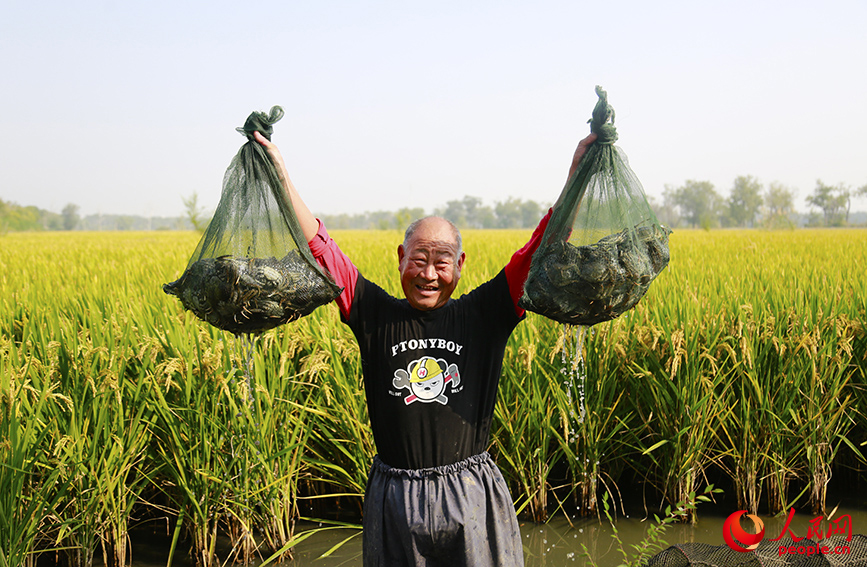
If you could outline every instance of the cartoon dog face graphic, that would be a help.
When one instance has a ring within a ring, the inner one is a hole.
[[[445,360],[425,356],[410,363],[407,370],[399,369],[395,371],[393,382],[395,388],[408,388],[412,393],[404,398],[404,402],[408,405],[413,402],[418,401],[428,403],[435,401],[447,405],[448,399],[445,394],[446,384],[451,384],[452,388],[456,387],[460,382],[460,376],[456,364],[447,365]]]
[[[437,361],[429,357],[424,357],[413,367],[410,376],[410,388],[415,395],[422,401],[434,400],[441,394],[445,388],[445,378],[443,370],[440,366]]]

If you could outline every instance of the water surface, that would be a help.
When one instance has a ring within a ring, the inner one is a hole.
[[[611,525],[605,519],[589,518],[566,518],[562,513],[557,515],[547,524],[521,522],[521,529],[526,567],[549,567],[569,565],[588,565],[592,563],[583,555],[585,546],[593,561],[600,567],[614,567],[624,562]],[[361,565],[361,536],[359,530],[339,529],[316,534],[297,546],[294,559],[282,564],[287,567],[348,567]],[[699,508],[699,519],[695,525],[676,524],[669,527],[662,536],[668,545],[691,542],[725,545],[723,538],[723,523],[729,514],[738,510],[719,504],[710,509]],[[151,530],[138,530],[134,536],[132,567],[161,567],[166,565],[169,539],[164,533],[155,533]],[[616,529],[630,560],[634,552],[630,545],[640,543],[653,519],[645,517],[643,510],[616,519]],[[830,519],[835,520],[846,514],[850,514],[853,533],[867,534],[867,506],[841,505],[835,509],[833,503],[829,508]],[[765,540],[784,535],[780,542],[792,543],[790,532],[783,533],[787,518],[759,515],[765,526]],[[797,509],[789,524],[789,530],[797,537],[807,536],[814,518],[807,509]],[[177,567],[188,567],[194,564],[184,548],[173,563]],[[301,522],[298,531],[316,528],[320,524]],[[327,557],[321,557],[346,538],[350,539]],[[219,557],[225,561],[227,550],[224,546]],[[819,524],[824,530],[828,524],[827,518]]]

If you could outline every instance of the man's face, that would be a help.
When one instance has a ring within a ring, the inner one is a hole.
[[[430,218],[424,220],[406,244],[406,250],[402,244],[398,247],[399,267],[402,289],[410,305],[418,310],[430,310],[438,308],[446,304],[457,285],[465,258],[464,252],[457,256],[457,243],[451,226],[443,219]]]

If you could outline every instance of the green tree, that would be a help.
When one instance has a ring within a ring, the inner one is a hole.
[[[466,196],[461,200],[453,200],[447,202],[445,208],[437,209],[436,214],[449,220],[460,228],[493,228],[495,225],[495,216],[493,210],[487,206],[483,206],[480,198],[472,196]]]
[[[493,210],[495,217],[495,221],[494,226],[498,228],[522,228],[535,227],[544,214],[542,205],[534,201],[530,200],[524,201],[519,198],[510,197],[503,201],[499,201],[495,203]]]
[[[197,192],[193,192],[191,196],[187,198],[181,197],[185,208],[185,215],[196,231],[203,232],[207,225],[203,216],[204,212],[203,208],[199,206]]]
[[[481,206],[475,212],[473,228],[480,228],[487,229],[496,228],[496,216],[493,210],[490,206]]]
[[[683,186],[676,188],[666,185],[663,195],[664,199],[678,209],[681,216],[688,222],[691,227],[700,227],[709,228],[718,225],[718,221],[724,200],[715,189],[712,183],[708,181],[687,180]]]
[[[764,195],[764,204],[766,217],[774,217],[782,215],[787,215],[794,211],[794,192],[778,182],[772,182]]]
[[[134,217],[126,215],[122,215],[116,218],[116,230],[123,231],[127,231],[132,229],[134,222]]]
[[[859,197],[866,198],[867,198],[867,183],[859,188],[856,189],[852,191],[852,197],[859,198]],[[847,219],[848,221],[848,216]]]
[[[794,192],[778,182],[772,182],[763,196],[764,225],[769,228],[790,228],[794,225],[789,218],[789,214],[794,211]]]
[[[63,209],[61,214],[62,218],[62,225],[64,230],[70,231],[75,229],[80,221],[79,213],[79,207],[72,203],[68,203]]]
[[[41,221],[44,228],[54,231],[65,230],[64,224],[64,220],[62,216],[48,211],[42,211],[42,217]]]
[[[672,228],[676,228],[680,223],[681,218],[676,207],[672,201],[672,194],[664,194],[662,204],[652,195],[647,195],[648,204],[655,215],[662,225]]]
[[[521,204],[521,216],[522,220],[520,228],[533,228],[536,226],[547,211],[548,207],[545,206],[532,200],[527,200]]]
[[[413,221],[425,216],[424,209],[419,207],[413,208],[404,207],[398,210],[395,214],[395,227],[399,230],[405,230]]]
[[[518,228],[522,226],[521,200],[509,196],[505,201],[496,202],[494,206],[494,211],[497,219],[496,224],[498,228]]]
[[[817,208],[821,210],[823,215],[823,222],[825,226],[841,226],[848,223],[848,217],[851,200],[851,192],[848,187],[843,184],[835,186],[825,185],[821,180],[817,180],[817,185],[812,194],[807,197],[806,201],[809,205]]]
[[[10,208],[4,200],[0,199],[0,234],[3,234],[8,231],[9,227],[9,212]]]
[[[762,205],[762,186],[757,179],[751,176],[740,176],[735,179],[727,204],[728,206],[728,215],[733,224],[740,227],[747,226],[752,227],[759,214],[760,209]]]
[[[24,207],[12,204],[9,218],[10,222],[8,227],[12,230],[20,231],[43,230],[44,226],[42,222],[42,216],[39,209],[34,206],[30,206]]]

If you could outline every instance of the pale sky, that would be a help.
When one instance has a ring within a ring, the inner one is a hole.
[[[867,3],[863,1],[542,1],[337,2],[333,1],[31,1],[7,0],[0,8],[0,199],[59,212],[69,202],[79,205],[81,214],[181,215],[182,197],[197,192],[210,213],[219,201],[223,172],[245,139],[233,130],[253,111],[283,105],[287,116],[275,125],[274,140],[284,153],[291,177],[313,212],[348,213],[413,207],[434,208],[471,194],[487,204],[510,197],[553,203],[562,188],[574,147],[588,132],[597,83],[608,91],[623,149],[648,194],[660,198],[665,185],[677,186],[689,179],[709,181],[725,196],[737,175],[753,175],[766,185],[775,180],[795,190],[799,211],[820,178],[825,184],[867,185]],[[867,208],[863,198],[852,209]]]

